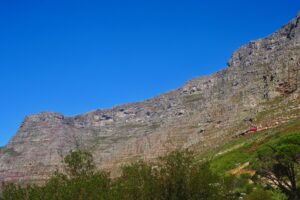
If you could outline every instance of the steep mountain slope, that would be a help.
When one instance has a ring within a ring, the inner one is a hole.
[[[257,124],[259,129],[265,129],[269,127],[276,126],[289,119],[297,117],[300,112],[299,104],[300,68],[300,15],[276,32],[262,39],[250,42],[234,52],[228,63],[228,67],[212,75],[193,79],[178,89],[145,101],[117,106],[111,109],[99,110],[80,115],[68,117],[57,113],[42,113],[26,117],[17,133],[6,146],[0,150],[0,181],[41,181],[47,178],[54,170],[62,168],[61,159],[70,149],[81,148],[86,149],[92,152],[96,162],[99,167],[115,171],[123,163],[139,159],[153,159],[177,148],[192,148],[200,152],[204,152],[218,146],[228,140],[238,133],[248,128],[248,120],[253,119]]]
[[[254,175],[259,163],[257,155],[258,151],[262,146],[266,146],[270,141],[278,139],[280,137],[293,134],[295,133],[299,133],[300,127],[300,117],[297,117],[279,125],[275,127],[270,128],[267,130],[262,130],[255,133],[250,134],[240,137],[228,142],[204,155],[199,156],[200,160],[207,159],[211,161],[211,167],[215,172],[220,173],[228,173],[238,175],[245,174]]]

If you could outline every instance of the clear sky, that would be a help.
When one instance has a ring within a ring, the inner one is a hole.
[[[197,76],[211,73],[225,67],[228,59],[233,51],[246,42],[268,35],[293,18],[300,9],[300,0],[211,0],[207,1],[195,0],[124,0],[120,1],[114,0],[35,0],[10,0],[0,2],[0,146],[5,144],[17,130],[21,122],[26,115],[43,111],[54,111],[69,115],[86,112],[98,108],[106,108],[118,104],[146,99],[178,87],[188,80]]]

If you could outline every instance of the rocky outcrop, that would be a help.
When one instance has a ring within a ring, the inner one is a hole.
[[[278,118],[288,115],[298,116],[299,91],[300,81],[299,73],[300,65],[300,15],[276,32],[262,39],[250,42],[234,52],[228,63],[227,68],[208,76],[196,78],[188,82],[178,89],[145,101],[117,106],[110,109],[96,110],[85,114],[67,117],[57,113],[42,113],[26,117],[17,133],[6,146],[0,149],[0,181],[44,181],[53,171],[62,169],[62,157],[72,149],[80,148],[91,151],[99,168],[110,169],[114,175],[121,164],[139,159],[150,160],[178,148],[192,148],[198,151],[204,151],[212,148],[225,141],[230,140],[232,136],[248,127],[247,120],[253,119],[261,129],[268,123],[279,123]],[[271,111],[273,118],[267,117]]]

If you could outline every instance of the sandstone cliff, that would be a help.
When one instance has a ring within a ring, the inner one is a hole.
[[[212,75],[194,79],[177,89],[145,101],[117,106],[110,109],[96,110],[85,114],[73,116],[64,116],[58,113],[42,113],[26,117],[15,135],[6,146],[0,149],[0,181],[41,181],[45,179],[54,171],[62,168],[61,159],[70,149],[81,148],[91,151],[98,166],[105,169],[112,169],[113,173],[121,164],[138,159],[153,159],[177,148],[191,148],[197,151],[202,152],[215,147],[240,132],[248,128],[250,119],[254,120],[260,130],[277,125],[294,117],[300,116],[299,99],[300,73],[300,16],[297,17],[274,33],[262,39],[250,42],[233,53],[226,68]]]

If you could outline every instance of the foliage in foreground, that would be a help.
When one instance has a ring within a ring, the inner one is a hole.
[[[230,177],[222,177],[212,172],[208,163],[196,164],[193,163],[193,155],[189,152],[174,152],[156,162],[155,164],[147,163],[141,161],[122,167],[122,174],[119,178],[111,179],[109,173],[95,170],[90,154],[82,151],[71,152],[65,159],[67,174],[58,173],[54,174],[44,186],[38,186],[32,185],[23,187],[13,184],[6,185],[2,195],[1,200],[92,200],[120,200],[166,200],[219,200],[233,200],[238,198],[234,192],[234,179]]]
[[[225,175],[223,171],[211,170],[210,162],[195,162],[195,157],[191,152],[187,151],[181,152],[177,151],[173,152],[154,163],[148,163],[141,161],[127,165],[122,167],[122,173],[120,177],[111,180],[109,173],[95,169],[92,155],[84,151],[74,151],[67,155],[64,160],[66,167],[66,173],[55,173],[47,182],[44,186],[29,185],[22,187],[20,185],[10,184],[5,185],[0,200],[116,200],[233,200],[237,199],[254,200],[295,200],[299,199],[299,190],[298,186],[300,150],[300,133],[291,133],[271,140],[265,144],[261,145],[256,152],[257,174],[252,180],[254,183],[249,183],[250,177],[246,174],[236,177]]]
[[[262,181],[269,186],[278,188],[291,199],[296,200],[300,200],[300,193],[298,185],[298,180],[300,164],[300,132],[282,136],[277,139],[272,140],[263,146],[258,150],[259,168],[257,174],[263,178]]]

